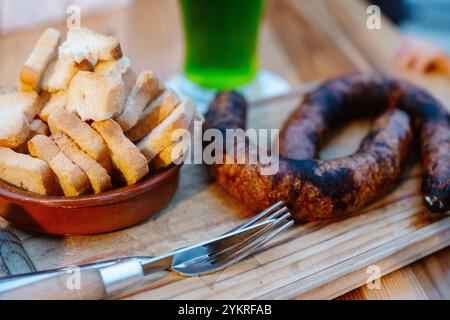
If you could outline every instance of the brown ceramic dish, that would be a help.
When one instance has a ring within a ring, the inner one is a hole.
[[[83,235],[103,233],[119,230],[145,220],[163,208],[169,203],[176,191],[178,186],[180,166],[173,165],[165,169],[146,177],[135,185],[120,188],[98,194],[75,197],[58,197],[42,196],[27,192],[0,182],[0,215],[19,227],[36,232],[59,235]]]

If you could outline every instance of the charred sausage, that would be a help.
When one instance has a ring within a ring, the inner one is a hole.
[[[279,171],[273,175],[261,175],[262,164],[257,162],[241,164],[238,160],[212,164],[212,172],[222,186],[232,195],[255,210],[261,210],[279,200],[285,201],[296,220],[316,220],[330,218],[353,211],[381,196],[398,181],[410,152],[413,139],[411,119],[420,136],[423,168],[423,178],[422,189],[426,206],[433,212],[447,212],[450,208],[450,116],[441,104],[424,90],[405,81],[395,80],[382,76],[351,75],[327,81],[305,98],[300,107],[291,114],[281,131],[280,144]],[[326,161],[317,159],[318,149],[325,132],[336,124],[358,116],[368,116],[374,118],[370,131],[363,140],[357,152],[347,157]],[[206,115],[205,129],[216,128],[224,135],[227,129],[245,129],[247,103],[242,96],[233,92],[221,92],[212,102]],[[235,147],[248,157],[257,157],[257,147],[246,141]],[[239,158],[238,153],[224,157]]]

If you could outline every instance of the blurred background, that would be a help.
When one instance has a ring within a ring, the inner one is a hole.
[[[38,1],[32,0],[0,0],[0,34],[17,31],[41,24],[60,21],[66,19],[66,8],[72,4],[80,6],[84,15],[91,15],[100,14],[115,10],[119,10],[131,4],[135,0],[42,0]],[[372,0],[371,2],[381,7],[383,13],[391,19],[404,32],[433,40],[448,51],[450,51],[450,0]],[[158,0],[145,0],[148,1],[160,1]],[[302,0],[305,1],[315,1],[313,0]]]
[[[0,54],[4,71],[0,75],[0,83],[15,81],[20,64],[13,62],[17,58],[7,53],[12,50],[24,60],[35,40],[45,27],[50,26],[55,27],[64,33],[65,23],[70,14],[67,10],[71,5],[80,6],[82,25],[102,33],[114,35],[121,39],[122,49],[132,58],[137,69],[149,68],[155,71],[165,81],[182,70],[183,66],[184,38],[181,12],[178,0],[19,0],[0,0]],[[284,79],[291,83],[318,79],[352,71],[351,67],[346,68],[346,61],[337,61],[332,47],[349,46],[345,42],[345,37],[327,38],[332,19],[339,19],[339,12],[332,12],[334,2],[351,11],[353,4],[347,5],[348,0],[317,1],[313,0],[298,0],[274,1],[267,0],[259,42],[259,58],[265,71],[277,71],[284,68],[282,60],[271,58],[279,52],[270,44],[273,37],[278,37],[280,42],[285,42],[290,56],[301,76],[299,77],[289,70],[283,72]],[[401,32],[414,38],[424,38],[432,41],[450,53],[450,0],[354,0],[361,4],[360,9],[372,3],[381,7],[382,12]],[[304,41],[301,34],[288,32],[285,27],[278,29],[281,20],[287,25],[304,29],[318,35],[319,39],[311,36],[311,41]],[[369,30],[348,30],[356,37],[367,37],[363,34]],[[320,41],[324,40],[329,48],[323,51],[313,39]],[[305,16],[300,16],[291,10],[296,6],[301,6]],[[332,57],[339,65],[325,65],[321,62]],[[362,63],[359,69],[364,71],[367,66]],[[360,12],[363,21],[367,12]],[[387,30],[391,30],[390,24],[386,23]],[[351,54],[351,49],[347,48],[347,54]],[[358,8],[352,15],[358,15]],[[336,30],[338,34],[345,30]],[[372,35],[377,33],[370,31]]]
[[[18,31],[39,25],[64,21],[68,16],[66,10],[71,5],[75,5],[79,6],[83,15],[90,15],[101,14],[116,10],[122,9],[132,4],[133,0],[98,0],[94,1],[90,0],[41,0],[37,1],[33,0],[0,0],[0,34]]]
[[[372,2],[380,6],[384,14],[390,18],[393,22],[397,24],[400,29],[406,33],[431,40],[435,42],[445,49],[450,52],[450,0],[373,0]]]

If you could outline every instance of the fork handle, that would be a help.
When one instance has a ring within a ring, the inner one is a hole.
[[[15,276],[8,278],[4,278],[0,284],[0,300],[13,299],[64,300],[96,300],[106,298],[143,281],[144,274],[141,265],[137,259],[127,259],[99,268],[93,268],[93,265],[87,265],[69,269],[62,269],[51,271],[38,272]]]
[[[73,282],[74,287],[69,286],[71,281],[71,274],[63,274],[57,273],[44,278],[36,282],[19,286],[0,292],[0,300],[25,300],[29,299],[42,300],[62,300],[101,299],[105,296],[105,292],[101,276],[98,270],[90,269],[85,270],[81,270],[79,274],[80,276],[80,289],[77,289],[76,284]],[[28,276],[22,276],[22,280]]]

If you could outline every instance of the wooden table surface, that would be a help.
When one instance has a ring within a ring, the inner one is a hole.
[[[262,67],[282,76],[294,85],[352,72],[368,72],[375,69],[396,73],[392,68],[392,56],[398,43],[399,35],[393,26],[383,18],[382,29],[369,31],[365,26],[367,5],[359,0],[268,0],[261,34],[260,53]],[[82,24],[97,31],[116,35],[120,39],[123,50],[132,60],[137,69],[151,69],[165,79],[181,69],[183,56],[183,37],[177,0],[141,0],[135,2],[131,7],[115,12],[93,17],[82,17]],[[450,248],[447,248],[381,278],[381,290],[369,290],[364,286],[339,297],[338,299],[450,299]],[[0,37],[0,56],[2,63],[0,71],[0,84],[15,84],[20,67],[44,27],[34,29],[15,33]],[[63,23],[54,25],[64,32]],[[439,84],[446,80],[433,79]],[[6,225],[5,221],[0,221],[0,225]]]

